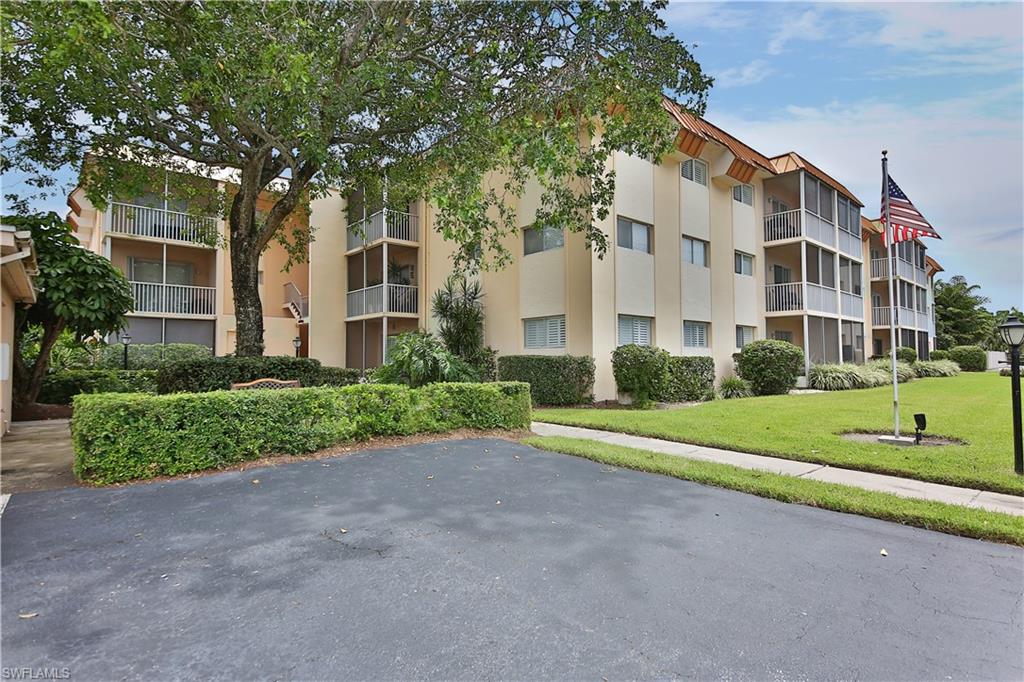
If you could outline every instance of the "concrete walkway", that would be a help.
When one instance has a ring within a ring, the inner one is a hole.
[[[6,494],[58,489],[78,485],[72,470],[74,457],[71,440],[69,419],[14,422],[0,444],[0,491]]]
[[[579,427],[533,422],[531,431],[542,436],[560,436],[593,440],[692,459],[723,463],[747,469],[759,470],[888,493],[902,497],[929,500],[1015,515],[1024,517],[1024,497],[933,483],[880,474],[858,471],[819,464],[725,450],[653,438]]]

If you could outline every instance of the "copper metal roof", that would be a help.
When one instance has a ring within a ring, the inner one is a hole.
[[[663,98],[663,106],[679,123],[684,129],[705,140],[711,140],[727,148],[737,159],[773,175],[776,173],[771,161],[765,156],[718,127],[705,120],[686,111],[675,102],[667,98]]]
[[[770,160],[779,174],[798,170],[803,170],[813,175],[822,181],[830,185],[860,206],[865,206],[857,197],[840,183],[823,171],[793,151],[774,157]]]

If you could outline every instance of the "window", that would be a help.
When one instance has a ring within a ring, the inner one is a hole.
[[[705,267],[709,266],[709,243],[703,240],[683,236],[683,262]]]
[[[739,251],[736,251],[734,255],[734,265],[735,273],[742,275],[753,276],[753,256]]]
[[[564,243],[562,230],[554,227],[534,227],[524,229],[524,255],[528,255],[539,252],[562,247]]]
[[[189,263],[167,261],[165,270],[164,261],[130,257],[129,262],[129,280],[138,282],[155,283],[163,283],[189,286],[193,285],[193,266]],[[163,278],[166,270],[166,282]]]
[[[617,221],[617,246],[647,253],[652,253],[651,234],[651,226],[646,224],[636,222],[627,218],[619,217]]]
[[[692,321],[684,321],[683,326],[683,343],[684,347],[688,347],[705,348],[709,346],[709,332],[710,324],[706,322]]]
[[[837,220],[839,228],[844,231],[859,238],[861,234],[859,209],[853,201],[849,200],[845,197],[839,195],[838,200],[838,213]]]
[[[847,258],[841,256],[839,259],[840,267],[840,287],[841,291],[858,295],[862,294],[861,283],[861,265]]]
[[[807,245],[807,281],[819,285],[835,289],[835,254],[816,247]]]
[[[864,363],[864,345],[863,324],[854,322],[843,321],[841,324],[842,344],[842,360],[846,362]]]
[[[805,173],[804,178],[804,200],[806,209],[828,221],[833,222],[833,189],[828,185]]]
[[[566,335],[564,315],[524,319],[524,347],[528,349],[559,348],[564,348]]]
[[[785,341],[793,344],[793,333],[790,331],[777,330],[773,332],[773,340]]]
[[[777,284],[792,283],[792,273],[791,269],[780,265],[772,265],[771,269],[772,277],[772,283]]]
[[[650,346],[652,342],[652,335],[651,331],[652,323],[652,318],[626,315],[618,315],[618,345],[624,345],[633,344],[645,346]]]
[[[916,264],[919,269],[926,269],[926,251],[925,247],[921,245],[917,245],[917,255]]]
[[[687,159],[681,165],[681,173],[683,178],[707,187],[707,165],[704,161],[697,159]]]
[[[790,210],[788,204],[781,200],[773,196],[769,196],[767,201],[768,203],[768,214],[771,215],[785,212]]]
[[[733,200],[752,206],[753,205],[754,188],[750,185],[746,184],[742,184],[733,187]]]
[[[752,342],[755,338],[756,328],[751,326],[736,325],[736,347],[741,349],[746,345]]]

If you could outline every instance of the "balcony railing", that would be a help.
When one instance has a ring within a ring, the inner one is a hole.
[[[107,230],[113,233],[164,240],[208,245],[212,246],[217,234],[217,218],[209,217],[155,208],[139,206],[120,202],[111,202],[107,214]]]
[[[766,312],[774,312],[801,311],[804,307],[803,282],[772,284],[766,286]]]
[[[764,216],[764,243],[768,243],[805,237],[833,247],[836,245],[836,225],[808,211],[800,209],[795,209],[787,211]]]
[[[807,308],[809,311],[829,313],[834,314],[838,314],[838,305],[835,289],[808,282],[806,283],[807,293]]]
[[[898,277],[911,281],[921,286],[927,286],[927,272],[923,269],[918,267],[913,263],[897,258],[897,273]],[[871,277],[874,279],[884,279],[888,277],[889,269],[888,258],[873,258],[871,261]]]
[[[356,222],[349,226],[347,238],[347,249],[350,250],[373,243],[385,238],[413,242],[417,242],[419,237],[419,227],[417,215],[388,209],[383,209],[360,221]]]
[[[838,231],[839,243],[839,251],[860,261],[863,256],[863,243],[860,237],[850,233],[845,230],[841,229]]]
[[[285,306],[299,319],[303,319],[309,316],[309,299],[308,295],[303,295],[294,283],[289,282],[284,285]]]
[[[890,326],[891,312],[889,307],[872,307],[872,326]]]
[[[903,328],[914,328],[924,330],[929,329],[929,318],[928,313],[919,311],[901,306],[898,311],[898,316],[897,321],[899,326]],[[889,326],[891,313],[889,307],[872,307],[872,326]]]
[[[848,292],[840,291],[841,311],[843,316],[858,319],[863,319],[864,314],[863,309],[864,301],[861,295],[855,294]]]
[[[216,314],[215,303],[216,287],[193,286],[131,281],[131,285],[134,299],[134,311],[138,313],[151,313],[190,316],[212,316]]]
[[[369,315],[398,314],[418,314],[418,287],[414,286],[391,284],[385,285],[381,284],[353,291],[347,293],[347,316],[351,318]]]
[[[885,258],[871,258],[871,277],[874,279],[884,279],[888,277],[889,268],[888,265],[888,260]]]

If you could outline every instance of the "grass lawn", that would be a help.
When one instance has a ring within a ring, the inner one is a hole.
[[[624,409],[539,409],[534,411],[534,420],[589,427],[856,469],[1024,496],[1024,478],[1013,472],[1012,425],[1009,380],[994,373],[965,373],[956,377],[918,379],[900,386],[901,422],[913,434],[913,413],[926,412],[929,434],[959,439],[965,444],[939,447],[897,447],[868,442],[854,442],[839,438],[841,433],[852,431],[890,432],[892,415],[891,387],[813,394],[774,396],[715,401],[681,409],[641,411]]]
[[[861,515],[958,535],[1024,546],[1024,518],[1009,515],[936,502],[909,499],[853,487],[740,468],[729,465],[695,460],[595,441],[561,437],[532,437],[523,441],[527,444],[541,449],[573,455],[615,466],[661,474],[783,501]]]

